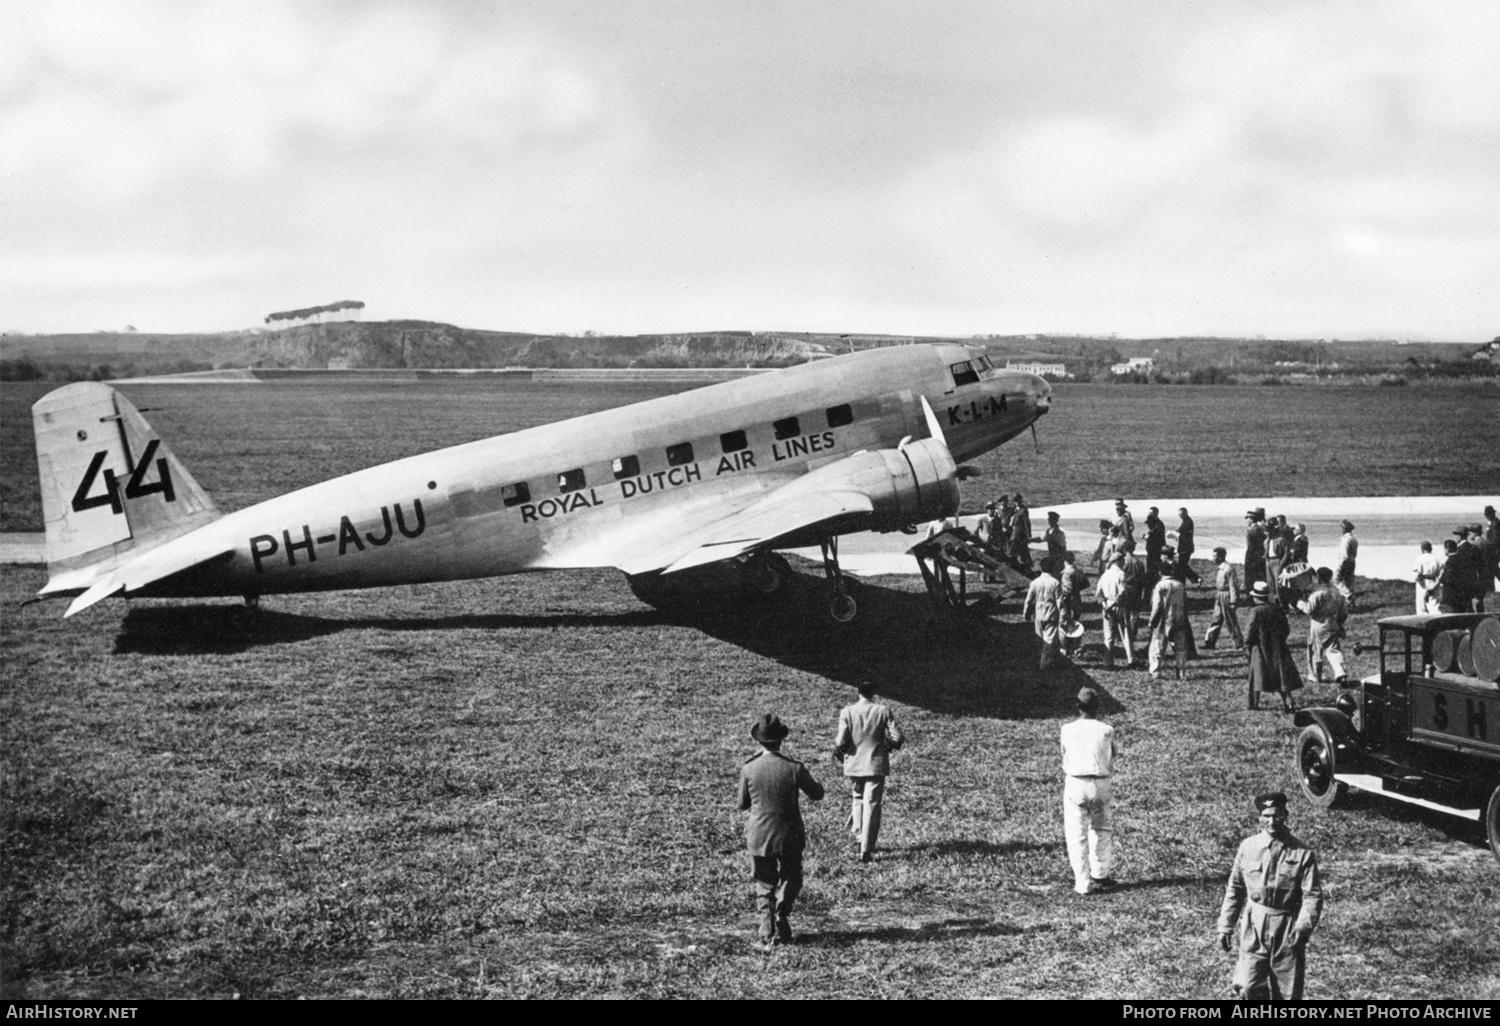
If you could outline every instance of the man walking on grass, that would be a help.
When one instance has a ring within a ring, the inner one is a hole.
[[[860,862],[872,862],[881,824],[883,795],[889,770],[889,753],[900,748],[905,739],[888,706],[875,701],[875,685],[873,681],[863,681],[858,685],[859,699],[841,710],[833,752],[835,758],[841,760],[844,774],[850,782],[852,801],[849,823],[852,833],[860,845]]]
[[[1099,699],[1095,689],[1084,687],[1077,695],[1078,718],[1062,726],[1061,734],[1062,766],[1066,776],[1063,803],[1065,837],[1077,894],[1084,895],[1112,888],[1116,882],[1110,876],[1113,857],[1113,835],[1110,802],[1114,760],[1118,753],[1112,727],[1097,719]]]
[[[1213,552],[1216,575],[1215,582],[1215,604],[1213,616],[1203,642],[1204,649],[1214,649],[1221,630],[1226,624],[1237,648],[1244,648],[1244,640],[1235,609],[1240,600],[1240,589],[1237,571],[1233,565],[1227,561],[1227,550],[1223,547],[1216,547]]]
[[[1323,904],[1317,854],[1288,831],[1286,794],[1277,792],[1258,795],[1254,803],[1259,813],[1260,832],[1241,843],[1229,876],[1217,926],[1220,945],[1228,953],[1238,940],[1238,956],[1233,983],[1245,1000],[1302,1000],[1305,980],[1305,948],[1320,919]]]
[[[777,715],[767,713],[751,727],[751,734],[763,750],[743,763],[738,786],[738,809],[749,812],[745,838],[751,859],[760,924],[759,938],[766,947],[791,943],[793,937],[788,919],[803,884],[802,858],[805,845],[805,830],[800,809],[799,791],[815,802],[824,798],[824,788],[811,775],[804,764],[781,754],[780,748],[789,731]]]

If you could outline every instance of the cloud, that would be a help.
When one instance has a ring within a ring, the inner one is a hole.
[[[0,110],[0,137],[6,141],[0,169],[39,186],[60,188],[71,203],[111,202],[189,181],[316,173],[332,163],[369,157],[369,151],[416,153],[436,162],[471,149],[499,156],[532,139],[552,145],[599,126],[608,115],[608,102],[588,71],[542,37],[496,33],[469,34],[435,6],[356,8],[351,18],[289,4],[209,6],[65,2],[20,6],[19,69],[4,79],[10,99]]]

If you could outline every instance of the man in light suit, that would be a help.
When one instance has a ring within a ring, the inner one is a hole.
[[[823,799],[825,789],[811,775],[804,764],[780,753],[780,746],[790,731],[775,714],[766,714],[751,727],[751,735],[763,748],[742,765],[738,788],[738,807],[750,813],[746,828],[746,843],[752,862],[758,910],[761,917],[759,937],[766,946],[789,943],[793,940],[788,918],[803,884],[802,857],[806,841],[799,799],[799,790],[814,802]]]
[[[842,760],[844,773],[850,782],[852,803],[849,824],[860,845],[860,861],[871,862],[879,834],[885,784],[889,771],[889,753],[899,748],[905,739],[888,706],[875,701],[875,685],[871,680],[858,684],[859,699],[841,710],[834,747],[834,758]]]

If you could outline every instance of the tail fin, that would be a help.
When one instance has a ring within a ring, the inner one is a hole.
[[[65,386],[44,396],[33,407],[49,576],[41,595],[79,592],[130,558],[219,518],[218,508],[160,439],[134,405],[108,385],[88,382]]]

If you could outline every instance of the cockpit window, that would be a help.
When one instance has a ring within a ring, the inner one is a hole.
[[[950,370],[953,376],[955,386],[961,386],[978,383],[979,378],[970,361],[965,361],[950,366]]]

